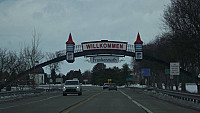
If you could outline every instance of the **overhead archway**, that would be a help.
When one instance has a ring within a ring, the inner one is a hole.
[[[65,60],[66,60],[70,63],[72,63],[74,62],[74,58],[85,56],[95,55],[99,56],[98,55],[106,54],[111,56],[116,55],[127,56],[131,57],[135,57],[135,55],[137,59],[137,51],[140,55],[140,59],[138,60],[141,60],[142,47],[142,43],[144,42],[141,41],[139,33],[138,32],[137,39],[134,44],[137,46],[135,46],[132,44],[128,44],[127,42],[111,41],[105,40],[89,42],[84,42],[80,45],[75,45],[75,44],[72,39],[71,33],[70,33],[68,41],[66,43],[66,49],[67,50],[55,52],[57,53],[57,58],[44,62],[29,69],[17,75],[17,78],[14,80],[7,80],[5,84],[1,84],[0,89],[1,89],[8,85],[13,83],[13,82],[35,70],[36,69],[46,66],[53,63],[58,62]],[[71,56],[73,56],[72,60],[70,61],[68,58],[72,57]],[[68,56],[70,55],[70,57]]]
[[[74,55],[75,58],[85,56],[105,54],[114,55],[119,55],[124,56],[135,57],[134,49],[134,45],[129,44],[128,46],[127,44],[127,49],[126,51],[122,50],[97,50],[83,51],[81,50],[81,46],[79,45],[76,46],[76,49]],[[65,50],[61,50],[63,51],[57,51],[58,57],[48,61],[42,63],[37,65],[36,66],[24,71],[24,72],[21,73],[17,75],[16,81],[17,80],[22,77],[28,74],[36,69],[46,66],[50,64],[66,60],[66,55]],[[8,80],[5,84],[1,84],[0,89],[2,89],[6,86],[13,83],[15,80],[14,81]]]

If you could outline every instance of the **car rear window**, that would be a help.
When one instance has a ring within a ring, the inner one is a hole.
[[[78,85],[78,81],[67,81],[66,80],[65,85]]]
[[[110,86],[116,86],[116,84],[112,83],[111,82]]]
[[[104,85],[109,85],[109,83],[104,83]]]

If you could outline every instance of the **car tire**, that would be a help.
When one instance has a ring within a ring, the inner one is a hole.
[[[67,96],[67,94],[63,93],[63,96]]]
[[[81,96],[82,95],[82,91],[81,93],[78,93],[78,96]]]

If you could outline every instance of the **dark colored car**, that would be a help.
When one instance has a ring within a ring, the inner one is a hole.
[[[109,86],[109,90],[116,90],[117,92],[117,88],[116,83],[110,83]]]

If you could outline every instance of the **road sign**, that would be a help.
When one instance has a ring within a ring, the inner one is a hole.
[[[128,78],[130,77],[126,78],[126,81],[134,81],[136,79],[132,78]]]
[[[170,65],[170,75],[180,75],[180,64],[176,62],[171,62]]]
[[[170,69],[165,69],[165,74],[169,74],[168,75],[170,74]]]
[[[146,68],[142,68],[144,69],[141,69],[141,76],[150,76],[150,69]]]
[[[135,52],[135,59],[138,60],[142,60],[143,58],[143,52]]]
[[[56,83],[63,83],[63,78],[56,78]]]
[[[88,82],[88,79],[85,79],[82,81],[87,82]]]

